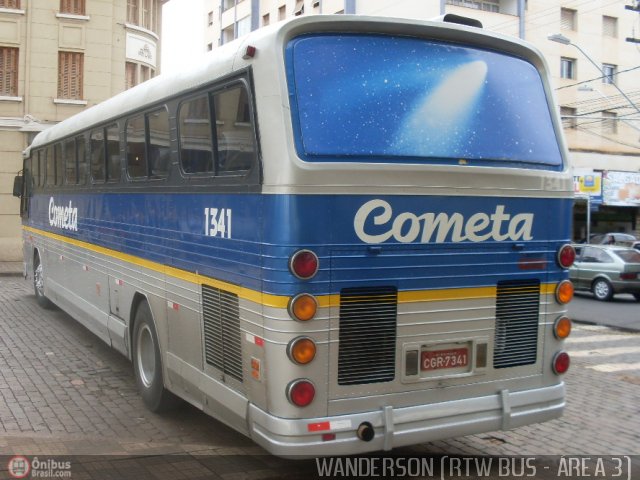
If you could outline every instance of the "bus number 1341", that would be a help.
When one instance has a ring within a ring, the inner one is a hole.
[[[205,235],[214,237],[231,238],[232,210],[223,208],[222,209],[214,208],[207,208],[204,209],[205,223]]]

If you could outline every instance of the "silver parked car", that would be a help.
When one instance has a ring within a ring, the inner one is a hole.
[[[625,293],[633,294],[636,300],[640,302],[640,252],[634,249],[626,247],[599,245],[581,245],[573,245],[576,250],[576,258],[574,264],[570,269],[570,278],[574,284],[576,290],[590,290],[598,300],[606,301],[611,299],[614,294]]]

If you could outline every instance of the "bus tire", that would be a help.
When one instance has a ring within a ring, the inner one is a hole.
[[[158,338],[148,302],[144,301],[139,304],[135,315],[133,341],[133,357],[134,371],[138,390],[146,407],[153,412],[159,413],[173,409],[179,404],[179,399],[164,387],[161,356],[159,346]]]
[[[39,306],[45,309],[53,309],[54,307],[53,303],[45,296],[44,289],[45,275],[43,265],[40,259],[39,251],[36,250],[34,255],[33,266],[33,283],[36,300]]]

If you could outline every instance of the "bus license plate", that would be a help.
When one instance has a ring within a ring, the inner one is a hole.
[[[469,357],[468,348],[456,348],[454,349],[450,349],[427,351],[422,351],[421,358],[421,371],[430,371],[442,369],[465,367],[469,365]]]

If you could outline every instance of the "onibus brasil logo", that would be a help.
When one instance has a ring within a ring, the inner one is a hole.
[[[52,459],[41,460],[35,456],[31,461],[26,457],[21,455],[17,455],[9,459],[7,467],[8,472],[11,478],[21,479],[26,478],[31,474],[31,478],[71,478],[71,462]]]

